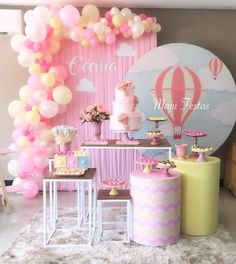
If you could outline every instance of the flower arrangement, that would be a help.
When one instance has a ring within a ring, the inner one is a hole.
[[[100,104],[93,104],[95,105],[91,105],[85,108],[80,111],[80,118],[82,121],[82,123],[89,122],[96,122],[98,123],[102,121],[107,120],[109,119],[110,113]]]
[[[77,129],[73,127],[64,125],[60,125],[60,126],[53,127],[51,130],[53,136],[55,140],[56,144],[59,144],[71,142],[74,137],[77,133]]]

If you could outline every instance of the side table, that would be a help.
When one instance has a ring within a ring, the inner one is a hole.
[[[53,172],[49,173],[43,180],[43,201],[44,235],[44,246],[61,246],[70,245],[74,246],[79,244],[51,244],[50,241],[53,236],[57,230],[63,230],[63,228],[57,228],[57,224],[59,219],[61,220],[63,218],[58,218],[57,193],[57,182],[76,182],[77,188],[77,217],[75,218],[77,221],[77,229],[85,229],[81,227],[82,223],[85,223],[87,217],[84,217],[84,202],[82,198],[84,197],[84,193],[81,194],[81,190],[84,192],[84,184],[87,183],[88,185],[88,227],[84,228],[88,231],[88,243],[78,245],[91,245],[93,240],[95,229],[96,219],[95,221],[96,211],[96,168],[91,168],[86,170],[84,174],[79,176],[77,175],[54,175]],[[49,200],[47,197],[47,184],[49,184]],[[50,213],[48,217],[48,210],[47,201],[50,200],[49,207],[49,211]]]

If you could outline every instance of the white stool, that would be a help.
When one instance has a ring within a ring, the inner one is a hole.
[[[127,213],[126,219],[126,239],[122,240],[118,240],[124,242],[130,242],[131,219],[131,200],[130,191],[128,190],[119,190],[119,194],[112,196],[109,194],[110,190],[99,190],[98,193],[97,197],[98,217],[98,239],[100,242],[103,234],[103,225],[107,224],[116,223],[114,222],[107,222],[103,220],[102,211],[103,207],[103,203],[126,203]],[[106,231],[113,231],[115,230],[110,230],[106,229]],[[108,211],[111,207],[107,207]],[[119,223],[125,223],[125,222],[116,222]]]

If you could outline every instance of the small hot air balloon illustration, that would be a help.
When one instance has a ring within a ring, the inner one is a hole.
[[[216,57],[216,58],[211,59],[209,62],[209,67],[214,79],[215,81],[218,75],[221,71],[223,67],[223,63],[220,59]]]
[[[193,106],[198,103],[202,89],[200,80],[196,73],[191,69],[186,67],[180,66],[173,66],[166,69],[159,74],[155,82],[154,86],[152,90],[158,102],[158,106],[166,115],[173,126],[173,134],[175,139],[182,139],[182,129],[185,122],[190,115],[194,108]]]

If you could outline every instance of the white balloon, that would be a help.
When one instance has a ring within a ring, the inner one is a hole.
[[[121,14],[125,17],[126,20],[130,20],[131,19],[133,15],[130,9],[128,8],[124,8],[121,10]]]
[[[104,33],[105,29],[105,27],[106,27],[104,23],[100,22],[98,22],[93,25],[93,30],[96,34],[100,34]]]
[[[113,16],[120,13],[120,10],[116,7],[112,7],[110,11],[110,12]]]
[[[29,50],[23,50],[19,53],[18,57],[18,61],[20,65],[24,67],[28,67],[35,62],[35,56],[33,52]]]
[[[47,30],[44,24],[42,23],[36,22],[34,21],[30,24],[26,25],[25,29],[25,33],[28,39],[29,39],[34,42],[40,42],[44,40],[47,34]]]
[[[26,39],[26,37],[25,36],[21,34],[16,34],[18,35],[15,35],[11,38],[10,43],[11,47],[17,52],[20,52],[23,48],[24,50],[24,43]]]
[[[108,24],[108,20],[106,18],[102,18],[100,21],[102,24],[107,25]]]
[[[50,12],[48,8],[44,6],[38,6],[34,9],[33,13],[34,17],[35,20],[45,24],[47,24],[50,18]]]
[[[131,27],[132,32],[136,37],[137,35],[137,37],[142,35],[144,32],[144,28],[142,24],[142,23],[135,22]]]
[[[133,21],[136,22],[141,22],[141,17],[136,15],[133,17]]]
[[[34,18],[33,10],[29,10],[25,12],[24,16],[24,20],[26,24],[28,24],[32,23],[32,22]]]
[[[19,161],[13,159],[9,161],[8,166],[8,171],[10,175],[17,177],[19,172],[19,165],[20,167]]]

